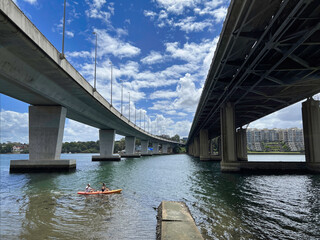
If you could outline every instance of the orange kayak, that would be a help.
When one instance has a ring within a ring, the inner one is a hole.
[[[108,194],[121,193],[122,189],[117,189],[115,190],[111,190],[102,192],[102,191],[87,192],[83,191],[79,191],[78,194],[87,195],[102,194]]]

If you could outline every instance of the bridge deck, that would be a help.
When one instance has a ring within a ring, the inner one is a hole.
[[[269,114],[320,92],[320,6],[318,0],[271,0],[267,1],[254,0],[246,1],[231,1],[229,9],[211,66],[203,90],[189,135],[189,139],[198,134],[201,128],[209,129],[210,138],[220,135],[220,108],[225,102],[230,101],[235,103],[236,127],[240,127]]]

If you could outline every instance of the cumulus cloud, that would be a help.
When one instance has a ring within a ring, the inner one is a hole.
[[[37,2],[37,0],[22,0],[24,1],[31,4],[36,4]]]
[[[169,90],[159,90],[161,91],[156,91],[151,94],[149,98],[152,99],[168,99],[172,98],[177,97],[177,93],[175,92],[173,92]]]
[[[158,52],[154,51],[151,51],[150,54],[142,59],[141,60],[142,63],[147,64],[152,64],[159,63],[164,61],[164,57]]]
[[[194,80],[188,72],[184,77],[180,78],[175,91],[168,94],[176,97],[173,102],[166,100],[161,100],[154,102],[152,107],[149,109],[160,111],[164,113],[171,110],[175,110],[177,112],[185,111],[186,112],[191,113],[195,112],[196,106],[197,106],[202,89],[195,87]],[[157,92],[151,97],[158,98],[163,98],[163,92]]]
[[[1,130],[0,128],[1,136],[1,142],[5,142],[9,141],[14,142],[28,143],[29,139],[28,131],[28,113],[20,113],[12,111],[5,110],[1,110],[0,115],[0,123]]]
[[[193,32],[197,32],[202,31],[206,28],[212,26],[212,22],[209,20],[200,21],[196,22],[196,18],[191,16],[188,17],[183,19],[176,23],[173,23],[174,26],[178,27],[183,31],[188,32],[186,33]]]
[[[112,6],[112,5],[107,7],[109,11],[102,10],[102,9],[106,3],[106,0],[95,0],[89,1],[91,0],[86,0],[86,2],[89,6],[89,9],[85,11],[87,17],[92,18],[100,19],[104,22],[106,23],[110,23],[110,18],[113,13],[114,15],[114,10]]]
[[[156,1],[160,7],[161,7],[167,10],[165,11],[171,12],[175,14],[181,14],[183,13],[185,8],[190,8],[194,7],[196,2],[199,2],[196,0],[156,0]]]

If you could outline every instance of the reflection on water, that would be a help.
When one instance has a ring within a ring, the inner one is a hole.
[[[155,239],[156,217],[156,208],[162,200],[186,201],[198,226],[205,239],[320,239],[320,177],[316,175],[246,175],[221,173],[219,163],[211,162],[202,162],[186,155],[180,155],[145,157],[138,159],[126,159],[119,162],[91,162],[91,154],[78,154],[76,155],[63,155],[64,158],[77,158],[77,171],[69,174],[9,174],[9,160],[28,157],[15,155],[1,155],[1,226],[1,239]],[[99,188],[103,181],[111,189],[123,188],[122,194],[95,196],[76,195],[76,192],[84,189],[89,181],[93,187]]]

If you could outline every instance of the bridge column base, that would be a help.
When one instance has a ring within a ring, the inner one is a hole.
[[[62,172],[74,170],[76,169],[76,160],[68,160],[62,159],[64,160],[40,160],[36,161],[28,160],[11,160],[10,163],[10,173],[15,173],[36,172]]]
[[[154,154],[150,153],[142,153],[139,155],[144,156],[152,156]]]
[[[309,164],[305,162],[241,162],[221,162],[220,166],[222,172],[241,172],[258,173],[279,174],[298,173],[302,173],[313,172],[320,173],[320,164]]]
[[[100,129],[99,132],[99,139],[100,155],[98,156],[92,156],[92,161],[120,161],[121,159],[120,155],[118,154],[113,154],[114,149],[114,145],[115,135],[116,131],[111,129],[106,130]]]
[[[118,154],[112,154],[114,155],[106,156],[92,156],[92,161],[119,161],[121,160],[121,156]]]
[[[126,154],[128,153],[125,153],[121,154],[121,157],[124,158],[140,158],[141,156],[142,155],[138,153],[128,154],[130,153]]]
[[[61,106],[29,106],[29,160],[12,160],[10,163],[10,172],[39,172],[68,171],[76,168],[76,160],[68,160],[60,159],[61,153],[65,121],[67,110]]]
[[[222,161],[220,162],[221,172],[239,172],[241,171],[240,162],[226,162]]]
[[[309,163],[307,162],[306,166],[308,171],[314,173],[320,173],[320,163]]]

